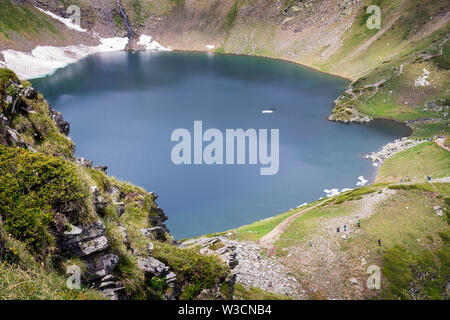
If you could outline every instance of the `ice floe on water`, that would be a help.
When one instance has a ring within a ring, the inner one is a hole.
[[[37,9],[55,19],[63,23],[67,28],[75,30],[81,32],[86,32],[89,30],[81,28],[81,26],[77,24],[73,23],[72,19],[68,18],[64,18],[57,15],[49,11],[47,11],[37,7],[34,7]]]
[[[141,35],[139,39],[138,45],[143,45],[146,49],[147,50],[168,51],[171,51],[171,49],[163,46],[156,41],[151,39],[153,38],[152,37],[147,35]]]
[[[367,184],[368,183],[368,179],[367,181],[363,176],[359,176],[358,179],[359,181],[355,184],[358,186],[363,186]]]

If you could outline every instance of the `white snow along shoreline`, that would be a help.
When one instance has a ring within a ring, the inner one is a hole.
[[[85,32],[94,38],[97,38],[101,43],[96,46],[89,46],[81,44],[67,46],[63,47],[47,46],[38,46],[30,52],[26,52],[11,50],[3,50],[4,62],[0,61],[0,65],[12,70],[22,79],[29,79],[41,77],[51,74],[55,71],[79,60],[89,55],[97,53],[106,52],[121,51],[125,49],[130,39],[126,37],[100,38],[97,33],[86,30],[75,24],[68,18],[63,18],[51,12],[35,7],[40,11],[61,22],[68,28],[80,32]],[[171,48],[165,48],[157,42],[153,40],[151,36],[141,35],[138,44],[143,45],[148,50],[171,51]]]
[[[76,45],[63,47],[45,46],[38,46],[34,49],[30,53],[12,50],[6,50],[2,51],[5,61],[6,67],[12,70],[21,78],[28,79],[43,76],[50,74],[56,70],[87,56],[93,53],[119,51],[124,50],[128,42],[128,38],[114,37],[116,38],[108,38],[100,39],[100,44],[96,46]]]

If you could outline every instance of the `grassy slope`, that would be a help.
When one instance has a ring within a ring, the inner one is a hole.
[[[422,182],[426,180],[428,175],[435,179],[450,176],[450,153],[433,143],[425,142],[417,146],[395,155],[384,163],[381,167],[377,176],[376,183],[383,182],[399,182],[401,178],[405,179],[408,178],[414,182]]]
[[[0,2],[0,42],[5,43],[10,43],[16,41],[18,36],[22,36],[29,40],[34,40],[38,38],[51,36],[50,37],[58,38],[62,36],[54,19],[42,13],[27,5],[23,5],[13,4],[9,1]]]
[[[424,183],[424,176],[429,174],[435,178],[449,175],[449,152],[431,143],[425,143],[398,154],[381,166],[376,185],[350,191],[329,199],[322,205],[302,215],[293,222],[275,245],[278,257],[299,276],[300,281],[312,298],[343,297],[349,298],[422,299],[441,299],[445,297],[445,286],[449,278],[448,234],[450,230],[448,223],[449,210],[450,183]],[[257,240],[272,229],[274,225],[294,212],[287,212],[271,220],[261,221],[232,231],[239,240]],[[378,195],[388,189],[397,190],[397,193],[376,204],[370,217],[361,219],[361,229],[355,227],[359,212],[366,202],[366,197]],[[379,265],[382,269],[382,292],[371,292],[363,287],[368,276],[364,269],[371,264]],[[322,287],[318,292],[312,293],[310,288],[319,286],[324,279],[323,274],[335,273],[337,281],[332,291]],[[350,238],[340,240],[335,231],[336,225],[340,225],[342,231],[344,220],[352,231]],[[410,176],[412,181],[422,183],[416,184],[391,185],[386,183],[398,182],[400,177]],[[436,216],[432,208],[437,205],[445,208],[443,217]],[[346,282],[349,277],[356,277],[361,284],[358,288]],[[331,260],[320,263],[322,249]],[[309,252],[320,261],[308,260]],[[360,265],[362,256],[367,262],[364,268]],[[382,247],[378,247],[378,238],[382,238]],[[330,272],[329,266],[334,267]],[[313,247],[309,247],[312,240]],[[411,293],[411,287],[415,293]]]

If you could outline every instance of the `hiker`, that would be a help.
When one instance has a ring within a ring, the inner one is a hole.
[[[347,231],[347,227],[345,223],[344,228],[344,232]]]
[[[340,231],[340,227],[337,227],[337,233],[341,232]]]
[[[358,220],[357,225],[359,229],[360,227],[360,220]]]
[[[310,243],[310,247],[313,247],[313,245],[311,241],[310,241],[309,245]]]
[[[381,246],[381,239],[379,237],[378,242],[379,246]]]
[[[430,181],[431,181],[431,176],[427,176],[427,180]]]

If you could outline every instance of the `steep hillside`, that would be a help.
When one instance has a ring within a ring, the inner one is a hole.
[[[192,250],[180,248],[171,236],[164,223],[167,218],[155,201],[157,196],[131,184],[120,182],[106,174],[106,167],[92,167],[92,163],[82,158],[73,158],[74,144],[68,137],[69,125],[26,81],[20,81],[14,73],[6,69],[0,69],[0,287],[0,299],[96,299],[104,297],[115,299],[194,299],[201,293],[204,298],[229,298],[233,293],[233,278],[226,263],[215,256],[204,256]],[[66,286],[67,273],[75,267],[81,268],[82,289],[73,291]]]
[[[221,238],[223,242],[233,238],[248,247],[253,242],[266,249],[258,260],[246,265],[247,273],[253,273],[257,270],[255,264],[263,260],[273,261],[284,266],[298,289],[289,295],[302,299],[439,299],[448,300],[450,280],[449,256],[450,208],[450,152],[433,143],[426,142],[407,150],[396,154],[382,165],[375,184],[342,193],[336,196],[323,199],[277,216],[229,231],[208,236],[212,238]],[[380,267],[381,290],[369,290],[366,284],[372,272],[368,272],[369,265]],[[237,280],[248,285],[251,280],[238,275]],[[277,287],[279,280],[273,275],[273,284],[269,291]],[[245,249],[236,258],[245,261]],[[427,181],[428,175],[433,177],[431,181]]]
[[[0,292],[0,298],[90,299],[95,298],[229,298],[233,296],[234,278],[229,267],[235,267],[238,259],[241,275],[236,286],[235,298],[319,298],[348,299],[363,298],[448,299],[449,295],[449,151],[449,25],[450,3],[445,0],[171,0],[121,0],[134,32],[129,49],[144,50],[141,35],[151,36],[165,47],[177,50],[190,50],[263,56],[291,61],[350,79],[353,83],[336,100],[330,121],[367,122],[374,118],[385,118],[405,122],[413,129],[412,139],[425,142],[389,158],[382,164],[374,185],[350,191],[235,230],[192,240],[181,246],[174,243],[164,223],[166,217],[156,203],[156,195],[108,176],[104,167],[93,168],[91,162],[73,157],[75,145],[67,136],[69,126],[58,112],[50,108],[42,96],[9,70],[0,69]],[[97,50],[78,52],[81,45],[97,46],[103,39],[117,37],[126,40],[127,30],[117,2],[110,0],[24,0],[0,2],[0,66],[5,63],[5,51],[18,58],[28,57],[36,46],[65,47],[58,51],[46,50],[34,54],[33,67],[41,61],[52,61],[54,52],[66,54],[62,62],[71,62]],[[48,14],[68,18],[67,8],[72,3],[81,8],[81,31],[75,31]],[[83,271],[83,290],[69,291],[65,284],[67,268],[77,264]],[[367,290],[366,283],[368,265],[378,265],[382,272],[381,290]],[[371,17],[366,11],[369,4],[381,7],[381,29],[369,29],[367,24]]]

